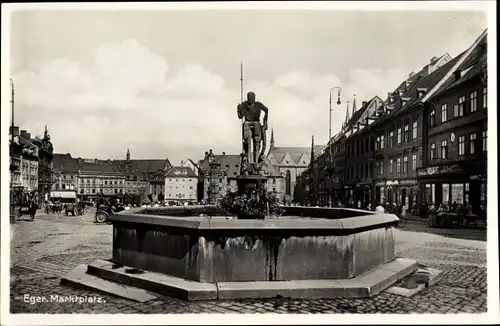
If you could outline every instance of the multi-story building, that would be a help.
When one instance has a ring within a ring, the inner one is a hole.
[[[240,173],[240,168],[241,159],[240,155],[228,155],[223,152],[222,155],[214,155],[211,150],[205,153],[205,158],[198,163],[199,168],[199,172],[198,176],[199,182],[198,186],[202,188],[198,191],[200,195],[199,200],[203,199],[207,202],[215,202],[229,192],[237,192],[237,186],[236,178]],[[272,165],[270,161],[266,159],[263,168],[264,175],[268,177],[266,186],[268,191],[276,193],[280,200],[283,200],[285,196],[285,180],[281,173]]]
[[[76,191],[79,198],[86,201],[95,201],[98,197],[119,198],[125,201],[132,202],[147,200],[146,197],[151,201],[157,201],[164,197],[164,174],[167,168],[171,168],[169,160],[130,160],[130,154],[128,151],[126,160],[107,160],[76,158],[72,158],[70,154],[54,154],[53,162],[55,181],[52,187],[53,191],[62,190],[72,190]],[[156,180],[160,177],[162,178],[162,185],[158,188]]]
[[[309,167],[311,160],[311,148],[307,147],[275,147],[274,132],[272,129],[271,135],[269,153],[268,151],[267,158],[269,161],[283,176],[285,180],[285,191],[284,196],[286,201],[291,201],[294,197],[294,193],[297,177],[299,175]],[[324,148],[321,144],[313,147],[313,152],[315,156],[319,156]]]
[[[353,106],[353,112],[350,119],[345,125],[345,164],[343,188],[344,196],[344,203],[359,202],[366,207],[371,201],[373,188],[372,184],[373,170],[373,162],[372,157],[374,143],[370,125],[373,117],[380,113],[383,108],[383,102],[377,95],[369,101],[363,101],[360,109],[356,110],[354,101]]]
[[[452,201],[463,202],[467,200],[474,201],[476,207],[485,197],[485,179],[487,133],[486,128],[486,109],[479,110],[487,107],[487,90],[485,82],[486,48],[486,31],[471,47],[453,59],[448,54],[433,58],[420,72],[410,74],[407,80],[403,81],[382,105],[378,105],[362,114],[355,111],[344,125],[340,133],[331,138],[329,145],[334,153],[333,175],[344,170],[343,200],[345,204],[359,201],[363,206],[388,201],[404,205],[409,208],[421,200],[440,202],[445,198],[447,202]],[[320,171],[322,163],[312,165],[301,179],[302,187],[310,192],[318,191],[318,183],[323,182]],[[472,191],[476,194],[474,200],[469,196]],[[444,122],[437,125],[441,115]],[[345,167],[341,166],[339,160],[344,160]],[[478,151],[484,146],[485,152]]]
[[[37,146],[32,142],[31,135],[25,130],[21,130],[20,134],[17,138],[18,145],[21,145],[20,170],[20,184],[24,192],[34,192],[38,193],[38,164],[39,150]]]
[[[54,181],[53,174],[53,166],[52,162],[53,158],[53,147],[48,130],[46,125],[43,138],[37,136],[34,141],[34,143],[39,149],[38,172],[38,192],[41,199],[47,200]]]
[[[193,202],[197,201],[197,186],[198,182],[197,177],[193,170],[189,167],[183,166],[174,166],[166,173],[164,181],[165,185],[165,200],[172,200],[184,202],[189,201]]]
[[[427,203],[446,204],[470,202],[476,214],[480,212],[481,206],[486,203],[487,157],[487,112],[488,108],[487,93],[487,31],[485,31],[463,55],[460,64],[453,67],[452,73],[449,77],[430,98],[424,114],[425,118],[423,166],[418,168],[417,173],[421,191],[424,195],[423,198]]]

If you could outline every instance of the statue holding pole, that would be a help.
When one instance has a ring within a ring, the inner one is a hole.
[[[242,158],[247,165],[253,165],[253,168],[258,170],[258,165],[264,161],[264,153],[266,146],[266,132],[268,128],[267,124],[268,116],[268,108],[263,104],[255,100],[255,93],[251,92],[248,92],[246,101],[237,105],[237,110],[238,118],[243,120],[243,153]],[[264,111],[263,124],[260,121],[261,112]],[[261,148],[261,142],[263,142],[263,146]]]

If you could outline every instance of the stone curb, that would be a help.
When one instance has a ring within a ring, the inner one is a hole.
[[[311,299],[330,298],[359,298],[372,297],[418,269],[417,261],[401,258],[397,258],[369,272],[351,279],[327,280],[264,281],[248,282],[234,282],[202,283],[169,276],[164,274],[136,270],[123,266],[118,266],[109,261],[98,259],[88,265],[87,272],[93,276],[104,279],[108,282],[117,282],[129,286],[190,301],[201,300],[223,300],[249,298],[266,298],[283,297]]]

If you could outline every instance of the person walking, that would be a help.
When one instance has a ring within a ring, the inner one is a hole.
[[[385,214],[385,210],[383,206],[382,207],[382,203],[379,203],[377,207],[376,205],[375,212],[378,214]]]

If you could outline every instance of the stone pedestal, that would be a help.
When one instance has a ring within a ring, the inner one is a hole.
[[[254,192],[258,192],[266,189],[266,185],[267,177],[259,175],[241,175],[236,178],[237,179],[238,195],[256,196],[257,201],[259,201],[258,194],[251,194]],[[238,214],[238,219],[264,219],[266,215],[266,210],[263,210],[260,214],[254,215],[242,214]]]

